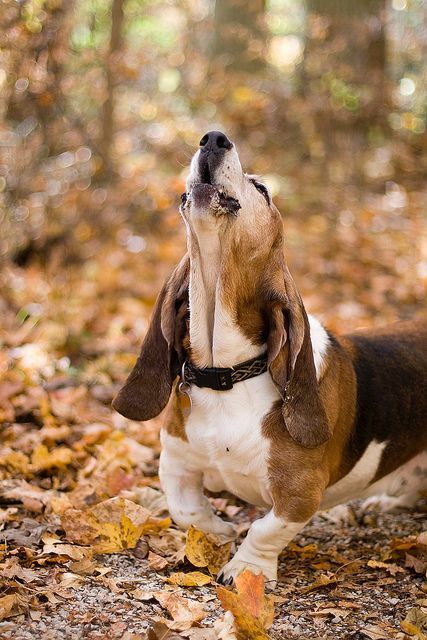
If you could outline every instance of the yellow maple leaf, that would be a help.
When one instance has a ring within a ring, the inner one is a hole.
[[[139,540],[150,517],[150,512],[146,509],[124,498],[119,497],[115,497],[100,503],[90,510],[88,514],[90,523],[94,530],[96,537],[94,544],[94,549],[96,553],[113,553],[125,549],[134,548]]]
[[[163,530],[167,529],[171,526],[172,522],[171,518],[169,517],[162,518],[162,519],[150,516],[147,521],[143,524],[142,529],[142,535],[156,534]]]
[[[182,572],[174,572],[167,578],[167,582],[175,585],[188,587],[203,586],[211,583],[213,578],[199,571],[194,571],[186,573]]]
[[[236,588],[237,592],[229,590],[223,587],[217,587],[217,595],[224,609],[231,612],[234,617],[234,623],[238,636],[250,640],[264,640],[268,639],[267,631],[274,619],[274,610],[273,597],[265,595],[264,587],[265,579],[263,574],[255,575],[250,570],[246,570],[235,579]]]
[[[36,472],[49,469],[53,467],[65,467],[72,463],[73,455],[72,450],[66,447],[57,447],[50,452],[46,446],[41,444],[33,452],[31,459],[32,470]]]
[[[211,574],[215,575],[219,570],[229,559],[231,548],[231,541],[224,543],[220,541],[218,537],[212,534],[208,534],[191,525],[187,532],[185,553],[189,561],[196,567],[207,567]]]

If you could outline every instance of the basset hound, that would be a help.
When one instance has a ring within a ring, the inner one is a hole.
[[[119,412],[132,420],[147,420],[159,414],[169,402],[161,437],[160,477],[172,518],[183,529],[192,524],[214,534],[233,535],[233,525],[216,516],[203,490],[228,491],[250,503],[268,508],[266,515],[253,522],[237,553],[222,569],[217,580],[228,584],[246,567],[274,582],[277,578],[278,555],[319,509],[326,509],[350,500],[382,494],[379,502],[384,509],[414,505],[422,490],[427,490],[427,322],[423,319],[337,337],[328,332],[314,317],[308,316],[285,261],[283,223],[267,187],[254,176],[244,174],[235,145],[221,132],[211,131],[204,136],[194,156],[180,210],[186,227],[188,251],[161,290],[138,361],[112,405]]]

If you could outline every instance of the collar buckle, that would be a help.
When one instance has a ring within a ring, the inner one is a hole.
[[[232,369],[228,368],[218,368],[216,371],[217,380],[218,384],[218,390],[229,390],[233,388]]]

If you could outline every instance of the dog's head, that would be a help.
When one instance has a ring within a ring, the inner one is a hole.
[[[186,186],[186,191],[183,195],[180,210],[186,224],[188,233],[196,233],[207,229],[222,236],[232,236],[234,242],[240,242],[243,249],[257,252],[264,248],[269,238],[274,238],[282,227],[280,215],[273,203],[271,195],[266,185],[256,177],[243,172],[238,153],[234,144],[221,132],[213,131],[208,133],[201,139],[199,149],[193,157]]]
[[[200,142],[200,147],[192,159],[186,191],[183,195],[180,209],[186,225],[189,239],[207,231],[209,235],[230,247],[230,264],[236,273],[223,273],[223,286],[228,288],[228,298],[244,297],[247,308],[252,305],[260,328],[254,340],[259,344],[266,343],[270,374],[282,397],[282,416],[287,429],[293,438],[303,446],[314,447],[324,443],[330,436],[328,423],[320,398],[310,338],[310,328],[303,304],[285,262],[283,251],[283,227],[280,214],[274,205],[268,188],[255,177],[244,173],[234,144],[221,132],[213,131],[206,134]],[[186,255],[163,287],[156,304],[151,324],[135,367],[113,404],[114,408],[128,418],[146,420],[158,414],[167,403],[175,379],[186,356],[183,346],[186,329],[191,258]]]

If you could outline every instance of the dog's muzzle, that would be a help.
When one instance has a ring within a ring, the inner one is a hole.
[[[216,186],[204,183],[194,185],[189,197],[189,201],[190,211],[193,207],[197,211],[201,211],[217,215],[230,215],[236,217],[240,208],[238,200],[223,193]]]

